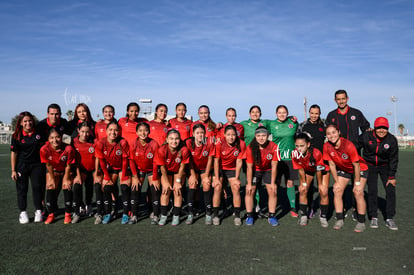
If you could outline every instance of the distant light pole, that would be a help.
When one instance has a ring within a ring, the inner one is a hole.
[[[395,96],[391,96],[391,99],[390,97],[392,104],[393,102],[394,108],[394,134],[397,135],[397,104],[398,98]]]

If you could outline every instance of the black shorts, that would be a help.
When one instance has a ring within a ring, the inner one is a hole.
[[[277,181],[280,181],[283,175],[286,178],[284,179],[295,181],[293,180],[298,180],[298,171],[293,169],[293,167],[292,160],[282,160],[278,162],[277,171]]]
[[[231,178],[235,178],[236,174],[236,170],[221,170],[221,175],[223,178],[227,178],[227,179]]]
[[[352,173],[344,172],[346,171],[337,170],[337,176],[343,177],[349,179],[353,180],[352,179],[354,178],[354,174]],[[368,171],[360,171],[360,177],[363,178],[367,178],[368,176]]]
[[[252,181],[252,185],[255,186],[258,184],[260,185],[263,181],[266,184],[271,184],[271,170],[267,170],[269,171],[255,171],[253,177]]]

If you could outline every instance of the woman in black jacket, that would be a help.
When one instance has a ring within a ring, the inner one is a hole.
[[[367,131],[359,137],[359,143],[363,150],[363,157],[366,161],[368,165],[368,177],[367,181],[368,189],[368,213],[371,218],[370,228],[378,228],[377,204],[378,198],[378,174],[380,177],[386,192],[386,226],[392,230],[399,230],[393,219],[396,211],[396,201],[395,190],[396,182],[395,175],[397,171],[398,161],[398,142],[394,135],[393,135],[388,132],[389,124],[387,119],[383,117],[379,117],[375,120],[374,127],[375,127],[374,131]]]

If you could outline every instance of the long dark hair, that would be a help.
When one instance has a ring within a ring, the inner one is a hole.
[[[209,129],[211,129],[211,131],[215,131],[216,127],[216,123],[211,119],[210,114],[210,110],[208,106],[206,105],[202,105],[197,109],[200,110],[202,108],[206,108],[208,110],[209,116],[207,120],[207,124]]]
[[[27,116],[31,118],[33,122],[33,130],[35,126],[35,121],[34,117],[31,113],[27,111],[24,111],[19,114],[17,119],[16,124],[15,130],[12,136],[15,139],[20,141],[22,136],[23,128],[21,124],[25,116]]]
[[[310,144],[309,148],[307,149],[307,153],[311,154],[310,155],[310,161],[311,163],[315,163],[315,160],[313,154],[313,147],[311,143],[311,139],[310,134],[306,132],[303,132],[298,134],[294,136],[295,141],[299,139],[305,140],[306,142],[306,143]]]
[[[251,147],[255,163],[256,164],[262,163],[261,162],[261,157],[260,146],[261,146],[254,137],[249,146]],[[262,148],[266,148],[268,146],[269,142],[269,140],[265,140],[267,141],[262,145]],[[267,128],[263,126],[260,126],[255,129],[258,130],[265,129],[267,132]]]
[[[240,139],[237,135],[237,130],[235,126],[233,125],[227,125],[224,130],[224,134],[228,131],[233,130],[235,132],[236,136],[236,138],[233,144],[229,144],[232,146],[235,146],[239,151],[241,150],[240,143]]]

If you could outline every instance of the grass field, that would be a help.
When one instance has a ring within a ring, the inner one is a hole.
[[[392,231],[386,228],[380,214],[380,229],[370,229],[367,221],[367,231],[359,234],[352,231],[356,223],[347,218],[344,230],[337,231],[332,229],[334,218],[329,220],[330,228],[321,228],[318,219],[312,219],[307,227],[302,227],[297,224],[297,220],[286,215],[279,220],[282,225],[272,228],[264,219],[256,221],[254,226],[235,227],[231,217],[224,220],[221,226],[205,226],[203,217],[190,226],[183,223],[176,227],[168,225],[163,227],[151,226],[147,217],[135,225],[121,225],[119,219],[107,225],[93,225],[94,218],[86,219],[77,224],[63,225],[63,215],[58,216],[58,221],[50,225],[38,224],[19,225],[18,220],[18,210],[16,204],[16,191],[10,177],[10,159],[8,146],[0,145],[0,205],[2,212],[0,216],[0,274],[191,274],[360,274],[414,274],[414,225],[413,216],[414,178],[412,173],[414,158],[414,151],[401,151],[398,177],[396,222],[399,227],[399,231]],[[29,202],[29,216],[33,216],[33,205]],[[381,186],[379,195],[383,196],[383,191]]]

